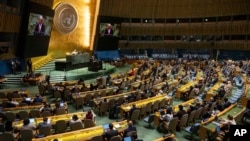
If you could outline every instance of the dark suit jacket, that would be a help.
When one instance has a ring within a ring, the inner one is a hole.
[[[116,136],[118,135],[118,131],[117,130],[109,129],[108,131],[104,133],[103,137],[106,138],[107,138],[108,141],[109,141],[111,137]]]
[[[42,24],[40,32],[39,29],[39,24],[37,24],[34,31],[34,35],[37,36],[44,36],[45,32],[45,26],[46,25]]]
[[[128,132],[135,131],[137,131],[136,127],[132,126],[133,127],[128,127],[128,128],[124,130],[124,137],[126,137]]]
[[[107,36],[113,36],[113,29],[110,29],[110,32],[108,32],[108,29],[106,29],[104,35]]]

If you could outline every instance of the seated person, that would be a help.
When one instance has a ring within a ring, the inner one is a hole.
[[[103,133],[103,137],[105,141],[109,141],[111,137],[116,136],[118,136],[118,131],[113,129],[113,125],[111,122],[109,125],[109,128],[105,130],[104,135]]]
[[[6,108],[10,108],[19,106],[19,103],[18,102],[13,100],[12,98],[8,98],[7,105],[6,103]]]
[[[28,119],[24,119],[23,121],[23,125],[20,130],[20,131],[23,130],[36,130],[36,128],[34,124],[29,122],[31,121]]]
[[[216,116],[219,112],[220,114],[220,110],[215,106],[211,113],[212,116]]]
[[[66,110],[65,109],[65,107],[60,105],[60,102],[58,102],[55,104],[55,108],[53,110],[53,114],[56,114],[57,110],[62,109]]]
[[[228,108],[231,104],[228,100],[228,98],[224,98],[224,104],[221,106],[223,106],[223,110],[224,109]]]
[[[78,117],[78,116],[74,114],[72,117],[73,118],[69,121],[69,125],[73,124],[74,123],[78,122],[82,123],[82,122]]]
[[[134,126],[133,125],[133,121],[130,120],[128,123],[128,126],[124,131],[123,137],[127,137],[128,135],[127,134],[132,131],[137,131],[136,127]],[[133,139],[137,139],[137,135],[133,135],[133,137],[132,135]]]
[[[229,131],[230,125],[236,125],[236,122],[232,115],[229,114],[227,117],[227,119],[225,120],[220,121],[221,125],[222,123],[221,131],[219,132],[217,137],[215,138],[218,140],[227,140],[229,137],[230,132]]]
[[[49,122],[47,117],[43,117],[43,122],[39,123],[37,127],[38,130],[40,127],[51,127],[52,129],[52,126]]]
[[[40,110],[41,112],[48,111],[51,113],[54,113],[51,111],[53,111],[49,103],[44,103],[44,108],[43,106]]]
[[[31,97],[25,96],[24,95],[22,103],[25,103],[29,105],[32,103],[33,103],[33,99],[29,98]]]
[[[94,119],[94,115],[91,109],[89,109],[85,117],[85,119],[95,120]]]
[[[43,99],[41,95],[39,94],[37,94],[33,101],[33,103],[42,103],[43,101]]]
[[[8,120],[5,122],[5,126],[4,129],[5,127],[5,132],[13,133],[14,131],[13,124],[12,126],[13,122]]]

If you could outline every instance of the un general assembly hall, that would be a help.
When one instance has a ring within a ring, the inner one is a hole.
[[[0,0],[0,141],[222,141],[245,140],[250,137],[250,9],[250,0]]]

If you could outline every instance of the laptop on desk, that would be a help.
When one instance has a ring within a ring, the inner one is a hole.
[[[109,129],[109,124],[104,124],[103,127],[104,130]]]
[[[31,101],[31,98],[25,98],[25,101]]]
[[[125,136],[124,141],[132,141],[132,138],[130,137],[126,137]]]
[[[35,123],[35,119],[33,118],[31,118],[29,119],[30,123]]]

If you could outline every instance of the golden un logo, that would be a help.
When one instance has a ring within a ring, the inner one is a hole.
[[[67,3],[60,3],[56,8],[55,10],[54,23],[55,26],[58,31],[63,34],[67,34],[71,32],[76,28],[78,21],[78,17],[76,9],[71,5]]]

